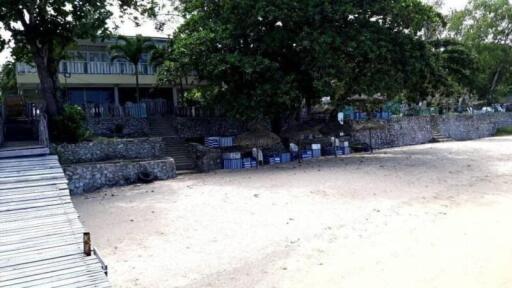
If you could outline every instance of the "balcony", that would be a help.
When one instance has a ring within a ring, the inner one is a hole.
[[[74,74],[106,75],[135,75],[135,65],[125,62],[101,62],[79,61],[69,61],[61,61],[59,67],[59,73]],[[33,74],[37,73],[36,67],[23,63],[17,63],[16,68],[18,74]],[[147,64],[138,64],[139,75],[155,75],[155,69],[153,65]]]

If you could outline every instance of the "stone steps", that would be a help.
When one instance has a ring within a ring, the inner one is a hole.
[[[182,139],[175,137],[163,137],[164,146],[162,150],[162,154],[169,157],[173,158],[175,162],[177,170],[191,170],[195,168],[195,164],[187,143]]]
[[[439,132],[435,131],[433,133],[433,137],[432,142],[437,143],[447,142],[451,142],[454,141],[453,139],[446,136],[445,136]]]

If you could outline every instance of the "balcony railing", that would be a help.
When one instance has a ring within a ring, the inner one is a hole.
[[[82,74],[96,74],[119,75],[135,75],[135,65],[125,62],[101,62],[79,61],[70,61],[66,60],[60,62],[59,69],[59,73]],[[37,73],[36,67],[23,63],[17,63],[17,74],[30,74]],[[153,65],[147,64],[138,64],[139,75],[155,75],[155,69]]]

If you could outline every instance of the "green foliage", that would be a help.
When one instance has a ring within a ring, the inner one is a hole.
[[[12,62],[7,62],[1,67],[0,74],[0,103],[5,94],[10,92],[12,91],[16,91],[17,87],[16,76],[15,64]]]
[[[496,132],[495,136],[508,136],[512,135],[512,126],[508,126],[506,127],[498,128]]]
[[[153,43],[152,39],[148,37],[144,37],[141,35],[137,35],[134,37],[118,36],[117,39],[120,43],[110,46],[110,49],[113,55],[111,60],[113,61],[117,59],[125,59],[132,63],[135,67],[136,85],[136,93],[137,101],[139,101],[140,94],[139,89],[139,74],[138,65],[144,53],[150,53],[156,49],[156,47]]]
[[[151,52],[156,49],[151,38],[140,35],[136,35],[135,37],[117,36],[117,44],[110,46],[110,49],[112,53],[112,61],[116,59],[125,59],[135,65],[139,65],[142,55],[142,54]]]
[[[359,94],[372,95],[379,93],[390,98],[408,91],[412,93],[422,88],[419,98],[434,94],[429,89],[436,90],[435,81],[441,76],[449,78],[434,67],[442,56],[421,37],[428,27],[443,26],[443,18],[435,9],[417,0],[341,1],[306,0],[297,1],[283,0],[204,1],[196,0],[182,0],[180,9],[185,21],[173,37],[170,52],[162,65],[159,77],[161,81],[177,83],[187,75],[194,74],[207,83],[201,94],[205,103],[219,105],[234,116],[253,120],[261,117],[278,118],[284,116],[293,117],[301,107],[314,105],[324,96],[331,96],[336,105],[345,103],[350,96]]]
[[[53,142],[62,143],[77,143],[85,140],[89,138],[91,134],[87,127],[86,122],[86,117],[85,113],[79,106],[75,105],[64,105],[62,112],[60,115],[54,118],[51,124],[52,140]]]
[[[456,12],[451,15],[449,23],[449,30],[451,34],[460,39],[470,48],[473,54],[477,55],[477,60],[478,68],[472,77],[472,85],[480,99],[485,100],[490,104],[512,94],[512,3],[506,0],[473,0],[468,3],[465,9]]]
[[[138,7],[141,1],[133,0],[117,0],[113,1],[97,0],[58,0],[50,1],[28,0],[0,0],[0,29],[10,33],[10,39],[0,36],[0,51],[11,43],[14,60],[34,63],[37,69],[40,82],[40,91],[46,101],[48,113],[52,115],[56,114],[59,101],[57,97],[58,83],[57,75],[59,62],[65,54],[66,49],[75,43],[75,39],[95,39],[109,35],[109,26],[107,22],[112,16],[111,8],[117,3],[121,8]]]

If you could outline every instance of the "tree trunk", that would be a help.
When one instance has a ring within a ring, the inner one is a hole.
[[[279,115],[274,115],[271,120],[271,132],[276,134],[279,135],[280,135],[282,128],[282,117]]]
[[[56,101],[58,85],[58,75],[55,73],[51,73],[49,67],[48,58],[37,54],[34,57],[34,62],[36,66],[38,75],[40,82],[40,90],[41,96],[45,99],[46,103],[46,111],[48,115],[52,117],[57,115],[58,111],[57,106],[57,101]]]
[[[136,84],[136,95],[137,103],[140,103],[140,99],[139,82],[139,77],[138,64],[135,64],[135,68]]]
[[[492,104],[492,95],[494,94],[494,90],[496,89],[497,84],[502,68],[501,64],[496,71],[493,78],[490,89],[488,94],[487,99],[489,105]]]

